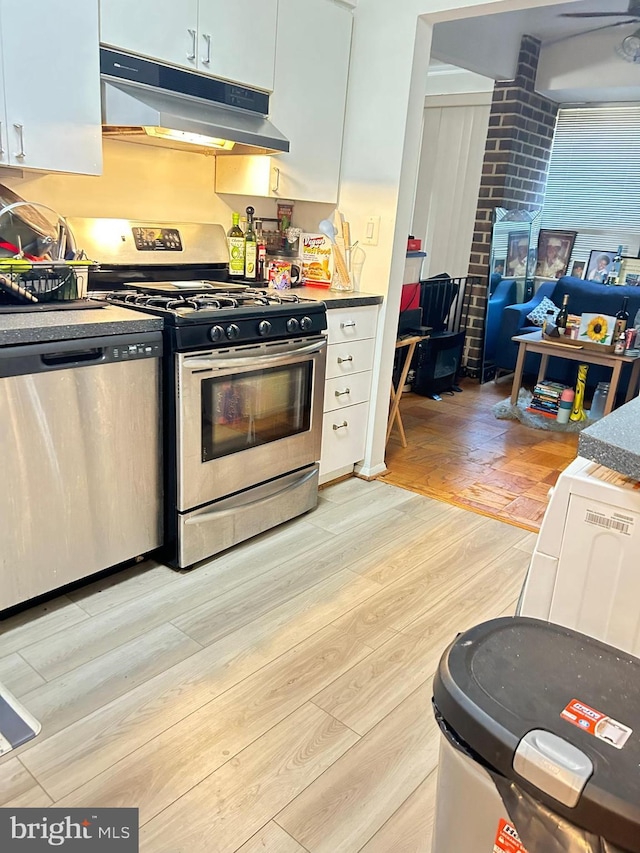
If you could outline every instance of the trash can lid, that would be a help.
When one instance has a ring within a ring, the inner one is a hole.
[[[444,653],[434,680],[434,702],[446,725],[474,752],[490,766],[573,823],[633,853],[640,853],[640,660],[599,641],[563,627],[535,619],[516,617],[492,620],[461,634]]]

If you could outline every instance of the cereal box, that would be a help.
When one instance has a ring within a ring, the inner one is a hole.
[[[309,233],[302,233],[301,238],[302,280],[306,286],[330,287],[333,267],[333,260],[332,245],[329,239],[323,234]]]

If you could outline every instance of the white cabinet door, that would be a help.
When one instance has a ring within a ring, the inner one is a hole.
[[[2,56],[8,139],[8,164],[19,167],[86,174],[100,174],[102,163],[98,35],[98,0],[61,0],[53,8],[49,0],[29,0],[27,22],[23,0],[0,0],[0,19],[2,23]]]
[[[304,15],[299,10],[299,0],[279,0],[274,89],[270,102],[270,120],[290,140],[290,152],[272,157],[246,156],[219,157],[216,169],[216,192],[330,203],[337,203],[350,51],[352,22],[352,11],[329,0],[304,0]]]
[[[276,43],[276,24],[278,13],[278,0],[245,0],[241,3],[224,0],[199,0],[199,37],[198,54],[199,70],[221,78],[249,86],[271,91],[274,84],[274,67]]]
[[[0,166],[9,164],[8,153],[8,133],[4,87],[4,78],[1,58],[0,61]],[[0,15],[0,46],[2,42],[1,15]]]
[[[180,0],[173,2],[165,0],[100,0],[100,39],[103,44],[174,65],[195,69],[197,65],[198,47],[198,0]]]
[[[274,90],[270,105],[270,119],[291,142],[290,152],[275,159],[273,165],[280,169],[278,190],[271,194],[280,198],[331,203],[337,203],[350,51],[352,22],[352,11],[327,0],[304,0],[305,11],[301,14],[299,0],[280,0],[279,7]]]

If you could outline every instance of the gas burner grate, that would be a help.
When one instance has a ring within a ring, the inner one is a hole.
[[[302,303],[302,300],[295,294],[269,291],[258,289],[250,289],[240,292],[232,292],[218,291],[214,294],[205,292],[189,295],[148,293],[142,290],[115,291],[102,295],[107,301],[143,308],[147,308],[173,315],[204,311],[213,311],[225,309],[240,309],[244,307],[271,306]]]

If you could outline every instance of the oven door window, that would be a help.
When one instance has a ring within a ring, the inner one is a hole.
[[[311,396],[313,361],[307,361],[291,366],[269,368],[217,378],[202,379],[202,462],[229,455],[255,446],[267,444],[309,430],[311,417]]]

